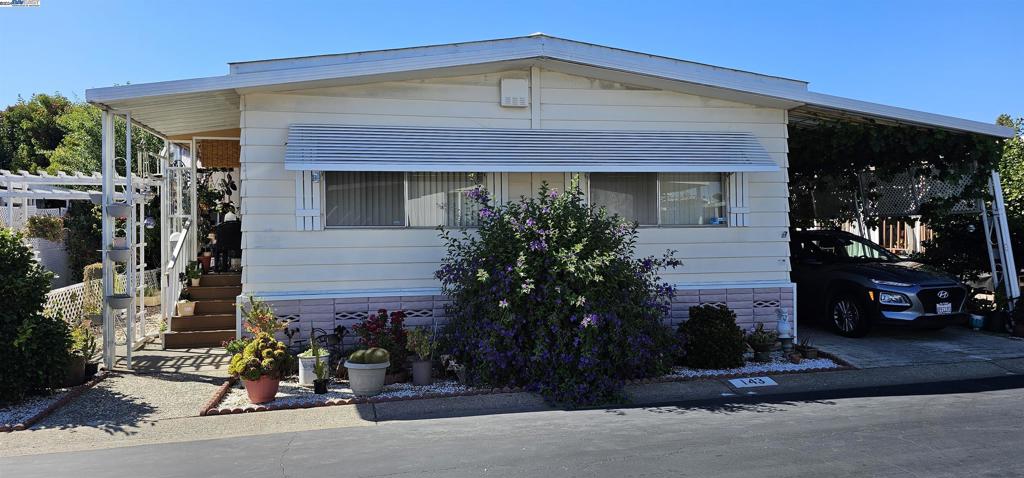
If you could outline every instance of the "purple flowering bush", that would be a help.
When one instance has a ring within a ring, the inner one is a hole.
[[[573,405],[585,405],[619,400],[624,380],[660,375],[669,371],[678,350],[673,334],[662,323],[670,309],[673,287],[659,282],[659,270],[680,265],[669,250],[662,258],[635,258],[637,226],[586,204],[575,180],[567,193],[559,194],[543,185],[538,196],[502,205],[495,204],[484,189],[471,190],[468,197],[480,203],[481,227],[454,235],[442,229],[448,252],[437,275],[452,303],[448,308],[447,351],[466,367],[468,380],[484,386],[522,386],[538,392],[551,401]]]

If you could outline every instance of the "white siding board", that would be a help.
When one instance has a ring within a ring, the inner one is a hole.
[[[294,177],[283,165],[288,124],[297,123],[462,127],[530,128],[530,110],[498,107],[498,83],[502,77],[529,77],[528,70],[495,74],[300,90],[282,94],[251,94],[243,97],[242,131],[242,194],[245,291],[295,292],[439,287],[433,275],[445,250],[434,229],[340,228],[315,231],[296,231]],[[781,167],[788,167],[788,132],[783,111],[679,93],[656,90],[544,71],[540,106],[542,127],[556,129],[739,131],[752,132]],[[701,283],[788,280],[788,194],[786,170],[776,173],[749,173],[750,208],[748,227],[646,227],[639,230],[637,255],[661,255],[667,249],[675,249],[684,266],[664,274],[665,281],[684,283]]]

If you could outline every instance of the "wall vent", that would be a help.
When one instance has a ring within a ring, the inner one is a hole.
[[[526,79],[501,79],[500,88],[501,100],[500,104],[504,107],[527,107],[529,104],[529,87]]]

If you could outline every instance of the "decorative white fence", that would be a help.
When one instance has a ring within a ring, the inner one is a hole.
[[[33,205],[29,205],[23,212],[20,206],[16,206],[13,212],[14,218],[10,217],[12,210],[7,207],[0,207],[0,225],[18,229],[24,227],[28,217],[37,216],[54,216],[61,217],[66,213],[66,208],[38,208]]]
[[[44,309],[49,313],[54,313],[71,323],[77,323],[93,314],[99,314],[103,296],[101,279],[96,279],[49,291]],[[144,279],[146,286],[160,288],[160,270],[156,269],[146,270]],[[125,289],[126,277],[121,274],[116,276],[115,285],[115,292],[122,293]],[[118,327],[124,328],[124,319],[114,319]],[[123,330],[118,330],[118,336],[123,336]]]

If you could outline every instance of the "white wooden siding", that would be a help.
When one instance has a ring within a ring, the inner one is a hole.
[[[492,74],[245,95],[242,102],[242,199],[244,287],[247,292],[297,292],[438,287],[433,275],[444,251],[434,229],[367,228],[299,231],[296,227],[294,174],[283,169],[287,125],[295,123],[471,127],[530,128],[534,108],[501,108],[498,103],[501,77],[530,78],[527,69]],[[640,255],[660,255],[667,249],[675,249],[685,265],[665,275],[664,279],[679,284],[789,280],[788,243],[787,133],[785,111],[696,96],[637,87],[542,70],[540,120],[542,128],[563,129],[725,131],[752,131],[783,170],[772,173],[748,173],[750,208],[747,227],[715,227],[641,228],[638,249]]]

